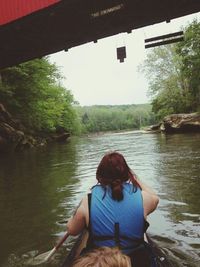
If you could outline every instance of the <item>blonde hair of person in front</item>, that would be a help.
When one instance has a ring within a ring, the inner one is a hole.
[[[129,257],[123,254],[122,253],[118,248],[100,247],[100,248],[92,250],[76,260],[73,265],[73,267],[131,267],[131,262]]]

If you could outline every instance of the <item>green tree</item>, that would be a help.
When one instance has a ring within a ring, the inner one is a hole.
[[[181,69],[182,75],[184,79],[185,88],[187,89],[187,94],[189,99],[188,108],[191,112],[200,109],[200,23],[196,20],[194,20],[193,23],[186,28],[184,41],[177,45],[177,53],[181,58]]]
[[[149,85],[149,93],[152,98],[152,110],[156,113],[158,118],[161,119],[166,115],[173,113],[180,113],[197,111],[200,105],[200,71],[199,73],[200,65],[200,25],[196,20],[190,25],[185,28],[185,36],[184,41],[177,44],[166,45],[152,49],[148,54],[147,58],[142,66],[140,66],[140,71],[144,71],[150,82]]]
[[[11,113],[23,123],[29,130],[38,131],[54,131],[56,127],[61,126],[70,132],[75,132],[79,127],[80,122],[79,121],[75,109],[73,108],[74,100],[71,92],[60,85],[60,82],[62,78],[56,65],[50,63],[46,57],[41,59],[38,59],[21,64],[15,67],[5,69],[1,71],[1,79],[0,92],[1,100]]]
[[[158,47],[153,49],[149,52],[148,56],[143,66],[139,69],[145,72],[150,82],[149,87],[149,93],[152,98],[152,109],[157,115],[159,119],[166,115],[170,113],[178,113],[183,112],[182,97],[183,94],[182,89],[182,78],[180,70],[180,59],[176,53],[176,45],[165,45],[167,46]]]

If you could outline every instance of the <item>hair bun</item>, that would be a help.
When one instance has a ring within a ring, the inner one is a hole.
[[[111,184],[112,192],[112,198],[115,200],[119,201],[123,199],[123,188],[122,181],[119,179],[115,179],[117,180],[113,180]]]
[[[110,183],[114,186],[118,186],[122,184],[122,181],[119,179],[115,179],[117,180],[114,180]]]

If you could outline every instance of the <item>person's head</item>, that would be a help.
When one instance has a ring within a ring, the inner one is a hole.
[[[72,267],[131,267],[131,265],[130,258],[122,253],[118,248],[101,247],[92,251],[77,259],[74,263]]]
[[[123,199],[123,191],[122,193],[123,186],[123,182],[131,180],[136,186],[135,179],[135,175],[131,170],[126,162],[126,161],[122,154],[121,154],[117,152],[111,152],[104,155],[104,156],[101,161],[97,168],[96,174],[96,178],[101,185],[103,186],[110,185],[112,190],[112,198],[119,201]]]

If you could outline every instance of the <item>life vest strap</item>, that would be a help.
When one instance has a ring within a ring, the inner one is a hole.
[[[116,246],[120,248],[120,231],[119,224],[117,221],[114,226],[114,238]]]
[[[98,236],[96,235],[92,235],[93,239],[93,240],[98,241],[112,240],[116,240],[116,237],[112,235],[104,235]],[[120,238],[127,240],[133,241],[134,242],[138,242],[136,243],[141,244],[145,241],[144,240],[143,238],[133,238],[122,235],[120,235]]]

